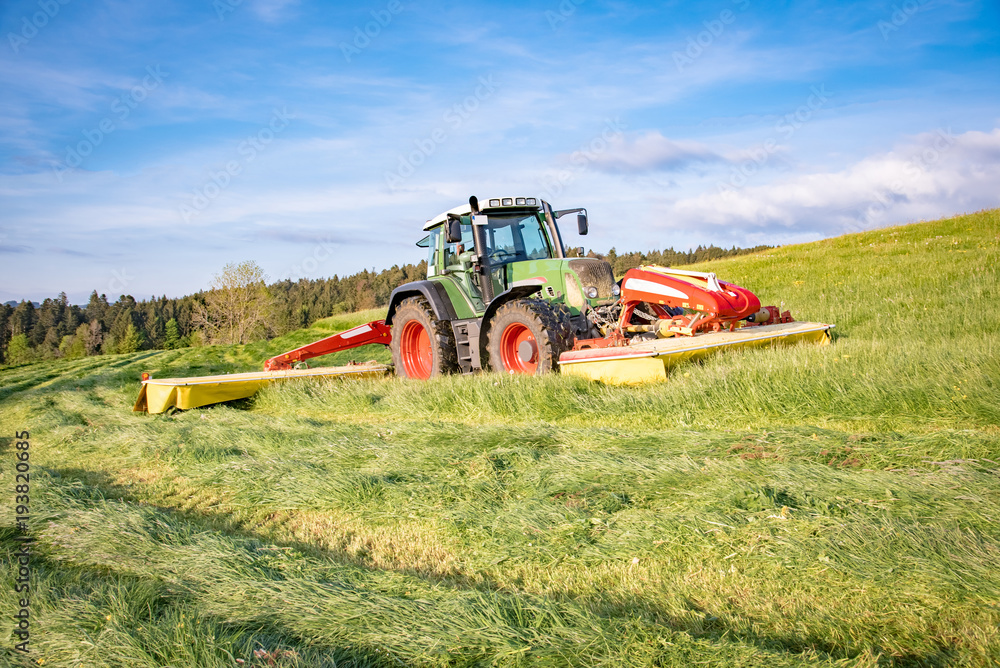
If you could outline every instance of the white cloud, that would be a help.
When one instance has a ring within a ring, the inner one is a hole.
[[[842,171],[805,174],[758,186],[739,189],[724,188],[667,203],[660,213],[672,228],[688,228],[697,225],[727,228],[727,236],[748,241],[766,237],[773,243],[781,240],[774,236],[820,238],[889,224],[929,219],[953,213],[1000,206],[1000,127],[987,133],[972,131],[957,135],[941,130],[920,134],[890,152],[864,158]]]
[[[697,141],[668,139],[658,132],[653,131],[640,135],[630,141],[619,133],[608,140],[606,149],[595,154],[591,162],[596,170],[609,172],[638,173],[652,171],[677,171],[698,163],[723,162],[728,160],[722,154]]]

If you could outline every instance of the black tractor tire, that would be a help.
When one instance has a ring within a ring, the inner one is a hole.
[[[396,374],[401,377],[425,380],[458,371],[457,350],[450,322],[437,320],[426,298],[418,296],[408,298],[402,301],[393,316],[392,327],[391,352]]]
[[[573,342],[572,328],[565,311],[556,309],[548,302],[538,299],[521,299],[512,301],[500,307],[492,318],[489,327],[487,348],[491,367],[495,370],[507,374],[539,375],[558,370],[557,362],[560,355],[571,347]]]
[[[552,309],[557,320],[564,328],[559,337],[566,342],[564,350],[568,350],[573,344],[576,338],[570,310],[564,303],[547,302]]]

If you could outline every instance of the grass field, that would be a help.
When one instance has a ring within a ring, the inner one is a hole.
[[[568,377],[516,378],[487,374],[420,383],[394,379],[350,382],[306,381],[271,387],[252,400],[159,416],[131,414],[141,370],[159,377],[256,370],[265,357],[380,315],[376,312],[333,318],[267,344],[160,351],[31,365],[0,370],[0,536],[4,554],[0,663],[18,666],[692,666],[989,666],[1000,661],[1000,385],[1000,210],[864,233],[702,265],[772,302],[782,301],[799,319],[836,323],[834,345],[729,352],[676,370],[666,384],[618,389]],[[31,431],[32,595],[31,655],[13,652],[15,538],[12,481],[15,430]],[[329,362],[388,358],[382,349],[342,352]]]

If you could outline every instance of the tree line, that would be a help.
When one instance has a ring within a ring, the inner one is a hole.
[[[170,349],[224,342],[244,343],[249,340],[269,338],[309,326],[317,320],[334,314],[370,309],[387,305],[392,290],[399,285],[426,277],[426,260],[379,271],[365,270],[349,276],[320,279],[283,280],[266,285],[260,272],[240,275],[240,270],[250,270],[249,263],[228,266],[208,290],[179,298],[153,297],[139,302],[130,295],[122,295],[114,302],[94,290],[86,305],[71,305],[65,293],[44,300],[37,308],[31,301],[0,305],[0,364],[19,364],[39,360],[134,352],[151,349]],[[757,252],[771,247],[761,246],[747,249],[698,246],[697,250],[677,251],[671,248],[660,251],[618,254],[614,248],[602,255],[591,250],[587,255],[609,260],[617,277],[642,264],[674,266]],[[253,311],[252,328],[230,316],[228,320],[219,317],[219,308],[241,295],[227,292],[239,279],[251,285],[266,306],[266,312]]]
[[[763,245],[750,248],[739,248],[735,246],[729,249],[718,247],[713,245],[705,247],[699,245],[695,250],[679,251],[669,248],[659,251],[655,250],[644,253],[640,252],[631,252],[618,255],[615,248],[611,248],[606,254],[597,254],[592,251],[587,254],[588,257],[596,257],[607,260],[611,264],[615,276],[620,278],[630,269],[643,265],[653,265],[670,267],[692,264],[734,256],[757,253],[774,247]]]

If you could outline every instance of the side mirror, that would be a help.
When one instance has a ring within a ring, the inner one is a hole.
[[[458,243],[462,241],[461,219],[457,217],[455,218],[449,218],[446,230],[446,239],[447,243]]]
[[[582,212],[578,214],[577,218],[578,226],[578,231],[580,235],[587,235],[588,231],[588,223],[587,214]]]

